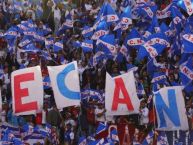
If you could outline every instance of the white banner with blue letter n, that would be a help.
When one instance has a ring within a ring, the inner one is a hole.
[[[177,86],[175,87],[167,87],[163,88],[158,91],[154,93],[154,102],[157,116],[158,128],[156,129],[161,130],[165,130],[169,131],[176,130],[187,130],[189,129],[188,124],[185,106],[184,98],[182,94],[182,88],[181,86]]]

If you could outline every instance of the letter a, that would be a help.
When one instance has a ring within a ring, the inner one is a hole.
[[[117,110],[119,104],[123,104],[127,105],[128,110],[133,111],[134,109],[133,105],[132,104],[131,100],[126,88],[122,78],[116,78],[115,81],[115,87],[113,101],[112,105],[112,109],[113,111]],[[120,92],[121,90],[124,98],[120,98]]]

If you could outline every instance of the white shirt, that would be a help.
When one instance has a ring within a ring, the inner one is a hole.
[[[4,109],[1,113],[1,120],[2,122],[6,122],[6,113]]]
[[[46,111],[42,110],[42,124],[46,124]]]
[[[61,18],[61,13],[59,8],[56,8],[58,9],[53,8],[54,14],[54,19],[58,19],[59,21]]]
[[[149,109],[146,107],[142,109],[141,112],[141,119],[140,122],[141,120],[141,125],[148,124],[149,122]]]

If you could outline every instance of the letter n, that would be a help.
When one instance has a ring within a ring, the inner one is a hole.
[[[166,121],[165,115],[167,115],[168,119],[173,123],[175,127],[180,127],[180,119],[177,105],[176,98],[177,100],[176,95],[176,94],[174,89],[169,89],[171,90],[168,90],[167,96],[165,96],[162,97],[160,93],[155,94],[155,102],[156,110],[158,114],[157,115],[159,116],[160,124],[160,128],[167,127],[167,123],[165,123],[169,121]],[[169,106],[166,105],[163,99],[163,98],[164,97],[168,97]]]

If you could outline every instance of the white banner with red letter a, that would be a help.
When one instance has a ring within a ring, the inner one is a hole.
[[[112,78],[107,72],[106,76],[106,80],[105,97],[105,107],[107,111],[106,114],[109,115],[126,115],[130,114],[139,113],[139,110],[140,102],[137,96],[135,81],[133,71],[129,71],[128,73]]]
[[[36,114],[37,110],[41,110],[41,109],[43,105],[43,90],[42,79],[41,70],[39,66],[35,66],[37,67],[25,68],[27,69],[22,69],[15,71],[11,74],[11,82],[12,82],[11,86],[12,90],[12,97],[13,101],[12,105],[14,114],[19,115],[25,115]]]

